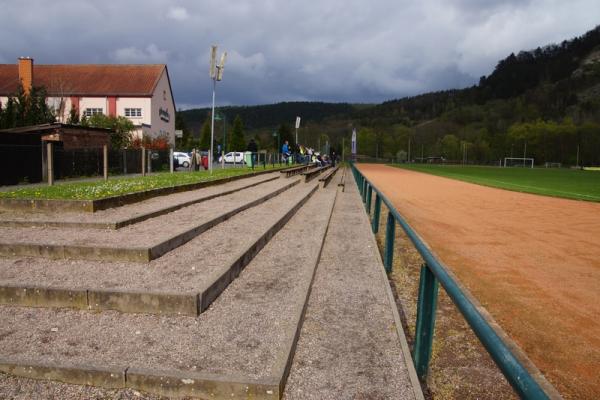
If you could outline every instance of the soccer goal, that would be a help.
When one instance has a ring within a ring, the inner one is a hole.
[[[504,167],[526,167],[533,168],[534,166],[534,158],[525,158],[509,157],[505,157],[504,160]]]

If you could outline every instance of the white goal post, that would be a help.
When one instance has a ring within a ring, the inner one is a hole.
[[[534,166],[534,158],[529,158],[509,157],[505,157],[504,160],[504,167],[514,167],[512,166],[521,167],[526,167],[533,168]]]

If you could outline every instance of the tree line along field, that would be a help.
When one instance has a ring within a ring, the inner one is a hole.
[[[357,147],[359,154],[379,158],[407,160],[411,157],[443,157],[448,160],[460,160],[467,154],[469,162],[492,166],[505,157],[526,153],[540,163],[551,162],[566,165],[600,166],[600,25],[581,36],[568,40],[512,54],[501,60],[488,76],[482,76],[478,84],[465,88],[425,93],[375,104],[361,104],[306,102],[290,102],[268,105],[219,108],[218,113],[226,117],[218,121],[215,130],[216,140],[231,132],[234,119],[238,114],[243,122],[245,139],[254,138],[261,148],[277,148],[277,135],[293,144],[295,138],[294,123],[296,116],[302,117],[297,141],[324,152],[329,144],[340,154],[350,154],[350,138],[353,127],[357,132]],[[209,120],[209,108],[177,112],[176,127],[184,131],[184,137],[200,136],[202,124]]]
[[[406,164],[395,164],[393,166],[450,178],[472,183],[515,191],[580,200],[600,202],[600,171],[591,171],[571,169],[537,168],[512,168],[452,165]]]

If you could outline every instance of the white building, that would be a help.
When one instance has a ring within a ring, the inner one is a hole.
[[[57,122],[66,122],[72,109],[76,109],[80,116],[100,113],[112,116],[123,116],[131,120],[135,127],[134,135],[142,138],[142,125],[144,134],[154,137],[161,135],[166,135],[173,146],[175,138],[175,106],[167,68],[165,64],[151,65],[35,65],[32,58],[20,57],[17,64],[0,64],[0,104],[5,105],[9,96],[16,93],[21,82],[26,92],[32,87],[45,87],[48,95],[48,103],[57,110]]]

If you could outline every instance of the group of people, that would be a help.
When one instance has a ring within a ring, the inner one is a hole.
[[[335,166],[338,159],[334,149],[330,148],[329,155],[316,152],[313,148],[298,144],[296,146],[293,152],[287,140],[282,144],[281,152],[284,163],[287,163],[291,157],[295,157],[296,163],[315,163],[319,166],[330,165]]]

